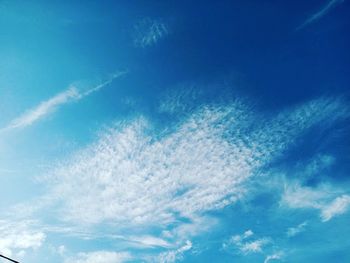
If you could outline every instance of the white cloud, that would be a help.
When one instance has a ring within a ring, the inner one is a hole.
[[[145,235],[147,236],[138,236],[130,237],[129,239],[130,241],[139,245],[143,247],[161,247],[168,248],[172,246],[169,242],[161,238],[160,238],[153,236]]]
[[[79,93],[76,88],[70,87],[65,91],[56,95],[48,100],[41,103],[36,107],[28,111],[19,117],[11,121],[5,129],[6,130],[25,127],[31,125],[35,122],[44,117],[55,110],[59,106],[63,104],[67,103],[79,97]]]
[[[325,6],[317,12],[313,14],[300,25],[296,30],[299,30],[320,19],[325,15],[332,9],[339,4],[343,3],[345,1],[343,0],[332,0],[328,2],[326,6]]]
[[[328,221],[335,216],[340,215],[344,213],[349,209],[350,201],[350,196],[348,195],[343,195],[339,197],[338,197],[332,201],[332,202],[327,205],[324,206],[321,211],[321,217],[324,222]]]
[[[280,252],[275,253],[271,255],[269,255],[265,258],[264,263],[267,263],[273,260],[278,260],[282,259],[282,258],[284,254],[284,253],[280,251]]]
[[[119,263],[126,262],[132,259],[131,255],[127,252],[121,252],[101,251],[96,251],[92,252],[84,253],[79,253],[76,257],[68,258],[63,262],[67,263]]]
[[[161,253],[156,259],[155,262],[164,263],[170,263],[177,262],[183,259],[183,254],[188,251],[192,248],[192,242],[190,241],[186,241],[186,243],[182,246],[175,250],[171,250],[166,252]]]
[[[179,85],[174,89],[166,92],[161,98],[159,107],[159,111],[162,113],[174,114],[178,113],[183,114],[187,114],[193,111],[194,108],[200,106],[198,104],[198,100],[202,94],[200,90],[195,88],[194,85]]]
[[[154,45],[163,38],[170,33],[167,25],[163,22],[161,20],[157,20],[148,18],[145,18],[136,24],[134,30],[134,44],[135,46],[144,48],[145,47]]]
[[[297,183],[290,183],[285,186],[285,190],[282,199],[282,204],[286,204],[292,208],[308,208],[321,209],[323,205],[322,204],[327,201],[328,197],[327,192],[320,187],[318,188],[304,187]]]
[[[343,116],[343,103],[320,99],[283,112],[270,119],[254,113],[250,108],[238,100],[228,105],[216,105],[203,107],[186,118],[166,132],[156,132],[149,121],[141,117],[136,120],[117,124],[108,130],[103,132],[96,142],[80,150],[70,157],[58,164],[44,180],[48,187],[48,191],[39,209],[54,209],[58,217],[70,226],[78,225],[82,227],[104,224],[114,228],[113,234],[125,229],[139,229],[136,235],[129,237],[117,236],[121,241],[145,247],[183,247],[185,241],[202,232],[215,223],[202,215],[206,212],[222,208],[233,203],[244,196],[247,190],[245,186],[258,170],[269,164],[312,125],[320,123],[329,123]],[[267,237],[242,241],[242,253],[260,252],[270,241]],[[159,236],[150,236],[149,230],[152,226],[165,231]],[[92,233],[87,234],[87,238],[98,236],[91,227]],[[247,231],[244,238],[252,238],[253,232]],[[79,260],[88,260],[88,254],[82,254]],[[169,255],[181,255],[173,249]]]
[[[97,142],[80,151],[72,158],[58,165],[49,181],[51,185],[50,199],[62,200],[62,211],[65,220],[91,224],[106,222],[130,224],[169,224],[179,216],[191,219],[203,212],[224,207],[240,198],[246,191],[242,184],[253,175],[255,170],[267,164],[282,152],[295,138],[309,127],[321,121],[331,121],[343,108],[337,103],[320,100],[302,106],[292,111],[287,111],[278,115],[275,119],[268,120],[254,116],[242,103],[237,102],[227,106],[205,107],[190,116],[170,134],[155,135],[151,125],[147,120],[141,118],[133,122],[121,124],[104,133]],[[256,128],[251,130],[252,122]]]
[[[305,231],[305,227],[307,226],[307,222],[304,222],[300,224],[295,227],[288,228],[287,232],[287,236],[290,237],[292,237],[304,231]]]
[[[271,239],[266,237],[256,239],[255,237],[254,239],[254,234],[252,230],[248,230],[241,235],[237,235],[233,236],[226,242],[224,242],[223,247],[225,249],[231,251],[231,250],[236,251],[245,255],[253,253],[259,253],[263,252],[263,247],[264,247],[270,243],[271,243]]]
[[[270,243],[269,239],[259,239],[251,242],[244,243],[241,247],[241,251],[245,254],[252,253],[262,252],[262,247],[269,243]]]
[[[33,228],[32,225],[33,222],[28,221],[16,222],[9,222],[4,220],[0,220],[0,231],[1,235],[0,242],[0,251],[5,255],[10,256],[14,253],[24,254],[26,250],[31,250],[40,248],[45,240],[46,236],[45,233],[42,232]]]
[[[335,189],[328,185],[321,185],[316,188],[306,187],[302,186],[297,183],[290,183],[286,187],[283,195],[281,204],[284,204],[292,208],[300,208],[315,209],[320,211],[320,216],[322,221],[324,222],[328,221],[335,216],[340,215],[344,213],[348,210],[350,203],[350,195],[341,194],[340,189]]]
[[[99,90],[105,86],[110,84],[114,79],[126,73],[127,72],[118,72],[113,75],[106,81],[84,92],[80,92],[76,87],[72,86],[66,90],[45,101],[42,102],[37,106],[11,121],[6,127],[0,130],[1,131],[6,131],[19,128],[23,128],[29,126],[45,117],[55,111],[59,107],[70,102],[79,100],[90,94]]]

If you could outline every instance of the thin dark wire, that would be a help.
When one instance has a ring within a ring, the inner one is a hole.
[[[4,258],[12,262],[17,263],[21,263],[19,262],[14,260],[0,254],[0,257],[3,258]]]

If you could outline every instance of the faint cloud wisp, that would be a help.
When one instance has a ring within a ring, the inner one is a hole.
[[[330,0],[332,1],[328,2],[326,6],[325,6],[320,10],[312,15],[307,19],[301,25],[296,28],[297,31],[302,29],[310,24],[315,22],[320,19],[325,15],[332,9],[338,5],[339,4],[343,3],[345,0]]]
[[[148,18],[146,18],[138,22],[134,27],[134,44],[136,47],[140,47],[144,48],[150,46],[152,46],[159,42],[162,39],[169,34],[169,29],[167,25],[168,24],[166,24],[160,20],[156,20]]]
[[[127,73],[126,71],[122,71],[114,74],[106,81],[96,86],[85,91],[79,91],[79,89],[72,85],[66,90],[45,101],[42,102],[37,106],[32,109],[27,111],[17,118],[13,119],[6,127],[0,130],[0,132],[9,131],[9,130],[23,128],[31,125],[57,110],[61,106],[68,103],[79,100],[95,92],[108,85],[115,79]]]

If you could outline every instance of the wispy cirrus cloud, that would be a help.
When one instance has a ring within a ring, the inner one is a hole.
[[[255,238],[254,234],[252,230],[247,230],[241,235],[235,235],[231,237],[228,241],[223,243],[223,248],[226,250],[232,250],[245,255],[253,253],[259,253],[263,252],[263,248],[270,243],[271,243],[271,239],[266,237],[260,238]]]
[[[120,252],[106,251],[102,250],[100,251],[96,251],[85,253],[83,253],[85,252],[79,253],[75,256],[65,259],[64,263],[118,263],[129,262],[132,258],[132,256],[127,252]]]
[[[250,191],[246,186],[259,170],[269,165],[310,128],[318,124],[330,124],[344,117],[344,104],[338,100],[318,99],[281,112],[273,116],[265,116],[253,111],[251,107],[239,100],[227,103],[203,106],[188,114],[168,131],[156,130],[153,126],[151,120],[141,117],[117,124],[100,133],[100,137],[93,143],[57,164],[43,180],[49,189],[39,209],[53,209],[55,214],[67,225],[90,229],[89,238],[99,237],[94,231],[94,227],[101,226],[112,229],[116,236],[110,238],[117,242],[124,243],[123,247],[128,247],[166,250],[158,255],[167,258],[179,258],[183,253],[182,247],[189,247],[186,242],[208,230],[202,225],[210,227],[216,223],[206,218],[206,213],[230,205],[243,198]],[[271,241],[265,238],[256,238],[242,243],[241,248],[244,253],[257,253]],[[137,233],[131,231],[127,237],[121,233],[131,229],[138,229]],[[87,254],[78,260],[86,260]]]
[[[230,205],[243,198],[249,191],[248,184],[260,170],[268,166],[310,128],[322,123],[329,125],[343,118],[346,113],[344,104],[339,100],[322,98],[268,116],[257,113],[248,105],[237,99],[232,102],[202,106],[188,114],[169,130],[156,130],[149,119],[142,117],[119,123],[100,133],[100,137],[93,143],[58,163],[43,180],[49,190],[38,207],[33,209],[49,209],[68,226],[79,226],[83,229],[91,229],[88,238],[96,238],[100,235],[94,231],[94,227],[103,226],[107,229],[113,228],[114,236],[109,238],[138,249],[148,248],[168,250],[160,254],[165,258],[179,258],[173,255],[182,255],[182,247],[189,247],[186,242],[216,224],[205,213]],[[257,253],[271,241],[267,238],[256,238],[242,243],[241,249],[247,253]],[[127,236],[123,235],[125,229],[139,229]],[[89,254],[82,254],[77,260],[88,260]],[[335,206],[342,208],[341,201],[336,201]],[[67,235],[72,231],[63,229]]]
[[[326,222],[327,221],[328,221],[335,216],[337,216],[346,213],[350,207],[350,196],[348,195],[341,195],[333,200],[333,201],[322,208],[321,215],[322,221]]]
[[[23,128],[31,125],[35,122],[39,120],[52,112],[58,107],[71,101],[79,98],[79,93],[77,89],[73,87],[69,87],[66,91],[62,92],[51,98],[41,103],[36,107],[28,111],[27,112],[11,121],[3,130],[9,130],[19,128]]]
[[[308,223],[306,221],[302,223],[301,223],[295,227],[292,227],[288,228],[287,233],[286,232],[287,236],[287,237],[291,237],[295,236],[300,233],[304,231],[305,231],[305,227],[306,227]]]
[[[108,221],[132,224],[167,224],[173,222],[178,215],[192,219],[199,213],[221,208],[236,201],[245,193],[243,183],[254,174],[256,170],[270,162],[274,157],[279,155],[297,136],[313,125],[321,121],[331,121],[341,111],[339,103],[320,100],[311,102],[296,109],[279,114],[276,118],[259,122],[243,104],[239,102],[226,106],[204,107],[185,120],[175,131],[155,140],[152,135],[152,125],[144,118],[118,126],[103,134],[97,142],[79,152],[69,160],[61,164],[52,172],[51,193],[57,200],[62,200],[65,220],[94,224]],[[251,129],[253,121],[256,128]]]
[[[277,252],[267,256],[264,261],[264,263],[267,263],[273,261],[279,260],[283,258],[284,254],[282,251],[279,251]]]
[[[65,104],[75,101],[77,101],[89,95],[94,92],[96,92],[102,88],[108,85],[115,79],[125,74],[125,70],[114,74],[106,81],[96,86],[85,91],[81,91],[73,85],[66,90],[45,101],[42,102],[37,106],[31,109],[24,113],[20,116],[14,119],[5,127],[0,130],[2,132],[26,127],[31,125],[47,116]]]
[[[157,19],[146,18],[142,20],[135,24],[134,29],[134,44],[136,47],[140,47],[144,48],[150,46],[152,46],[159,42],[162,39],[169,34],[169,28],[167,24],[161,20]]]
[[[301,25],[296,28],[296,30],[300,30],[309,25],[315,22],[320,19],[325,15],[332,9],[338,5],[344,2],[346,0],[330,0],[325,6],[305,20]]]
[[[269,262],[273,260],[281,260],[285,253],[281,250],[276,250],[277,247],[273,239],[269,237],[258,237],[254,234],[252,230],[246,230],[243,234],[239,235],[235,235],[231,237],[223,243],[223,249],[228,252],[240,255],[246,256],[254,254],[260,254],[265,256],[264,263]]]
[[[185,253],[192,249],[192,242],[188,240],[185,244],[178,248],[177,249],[164,252],[157,256],[155,261],[153,262],[167,263],[171,263],[178,262],[183,259],[184,253]]]
[[[147,248],[159,247],[168,248],[172,247],[172,244],[171,244],[167,241],[164,239],[158,237],[147,235],[143,236],[135,236],[127,238],[129,241],[137,245]]]
[[[350,196],[346,194],[342,193],[341,189],[336,189],[328,185],[319,185],[318,187],[314,188],[303,186],[298,183],[294,183],[290,182],[286,187],[283,195],[281,204],[286,205],[291,208],[302,209],[315,209],[320,211],[320,217],[323,222],[326,222],[336,216],[346,213],[350,207]]]

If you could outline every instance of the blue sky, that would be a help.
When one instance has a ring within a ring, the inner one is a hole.
[[[349,0],[277,1],[85,1],[13,1],[1,0],[0,5],[0,235],[0,253],[26,263],[42,262],[63,263],[178,262],[350,262],[350,186],[349,95],[350,73]]]

